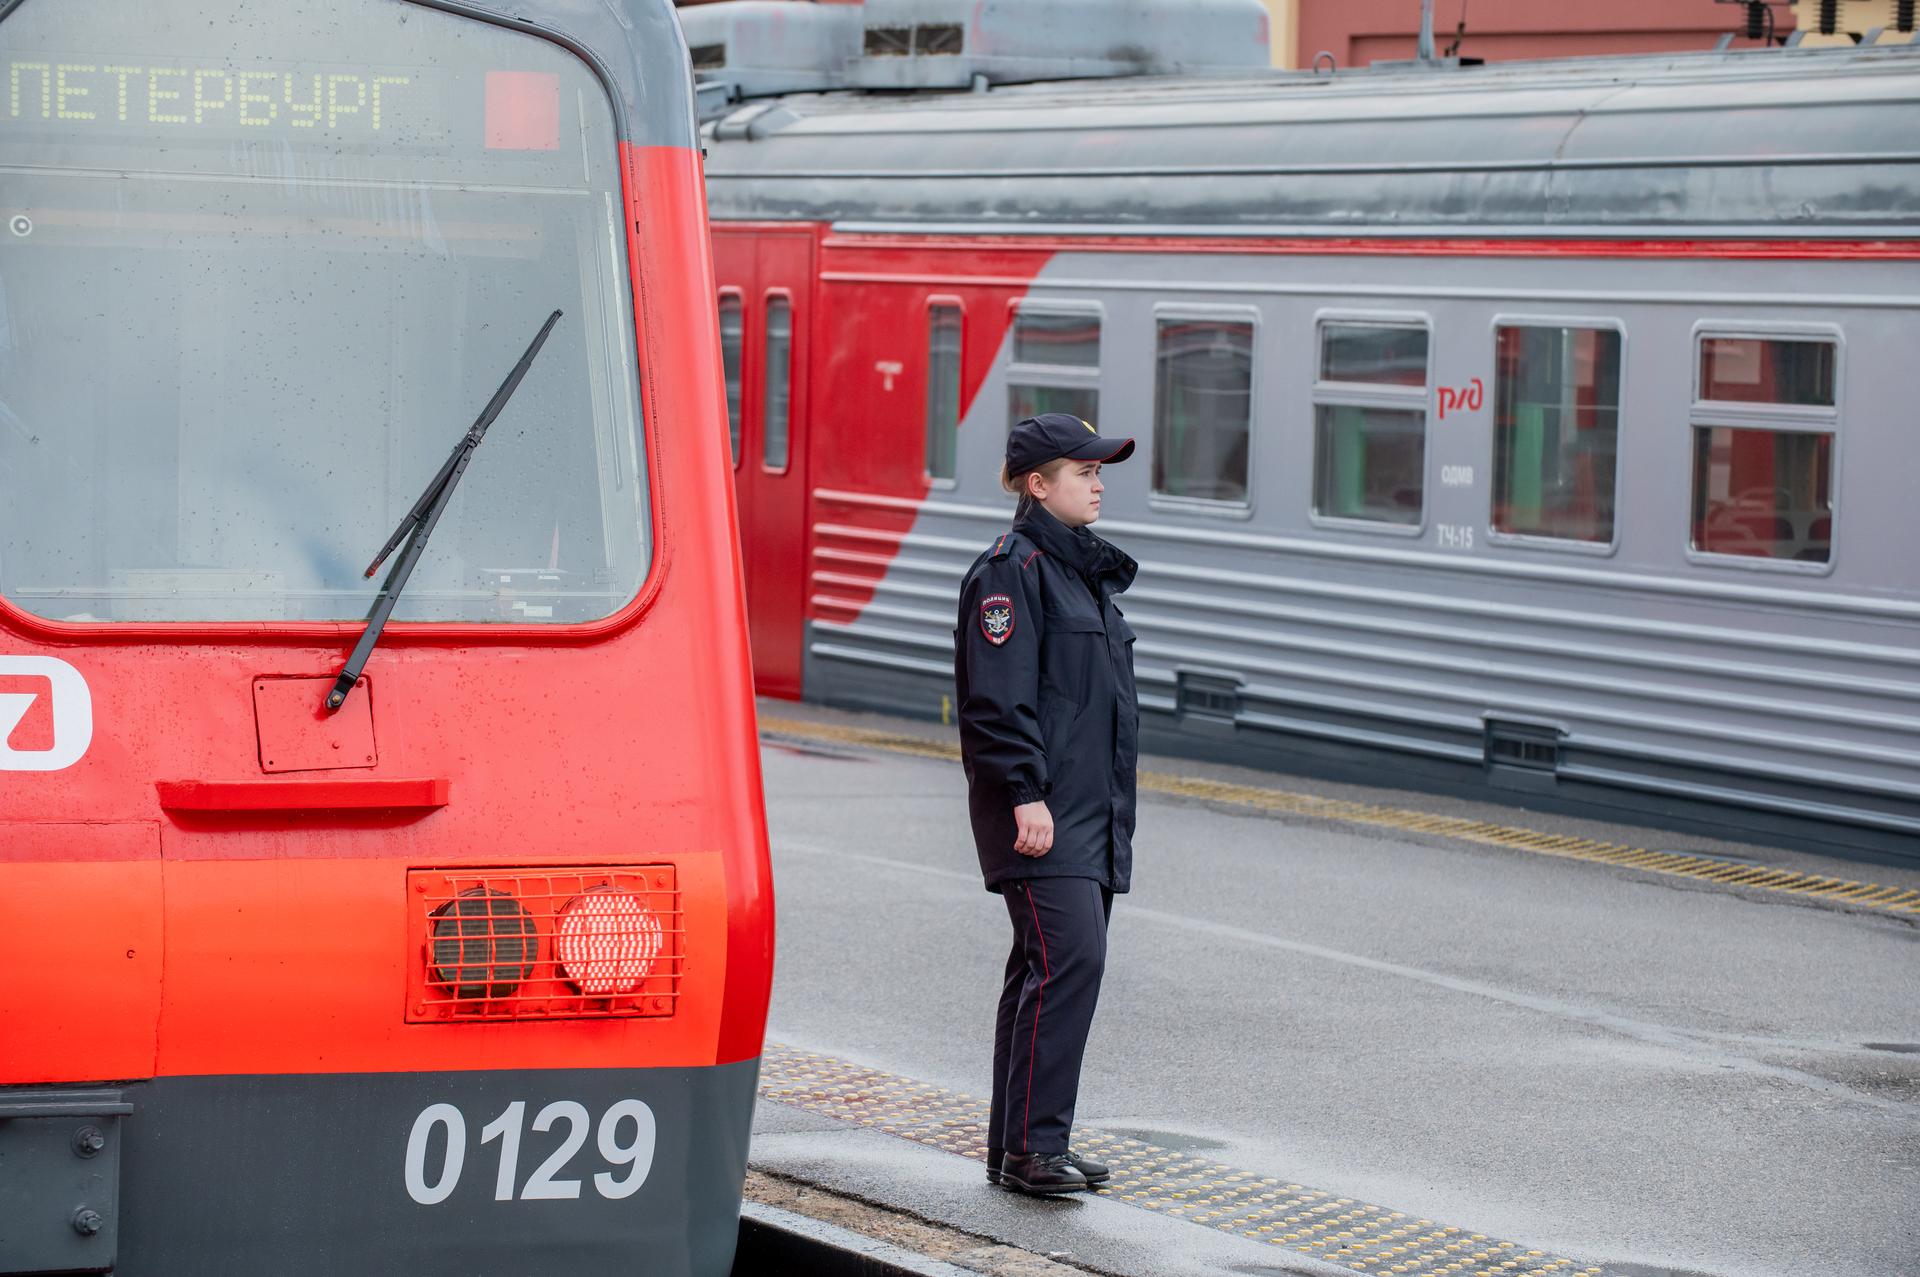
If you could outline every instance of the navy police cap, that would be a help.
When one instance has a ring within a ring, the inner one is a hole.
[[[1134,439],[1115,440],[1100,436],[1090,423],[1069,413],[1049,412],[1026,418],[1014,425],[1009,434],[1006,455],[1007,472],[1014,475],[1026,473],[1061,457],[1082,461],[1093,460],[1109,464],[1124,461],[1135,449]]]

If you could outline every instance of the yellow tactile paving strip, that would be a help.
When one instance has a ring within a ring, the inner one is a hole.
[[[1920,890],[1888,887],[1782,869],[1732,863],[1703,856],[1649,850],[1601,841],[1387,806],[1330,799],[1302,793],[1144,771],[1137,778],[1141,791],[1360,825],[1408,831],[1570,859],[1609,864],[1646,872],[1840,902],[1851,906],[1920,917]],[[761,718],[760,731],[773,736],[852,745],[957,761],[958,747],[947,742],[868,729],[779,718]]]
[[[1200,1225],[1318,1258],[1363,1274],[1404,1274],[1424,1277],[1609,1277],[1608,1270],[1431,1220],[1166,1149],[1138,1140],[1083,1127],[1075,1129],[1074,1150],[1109,1165],[1113,1178],[1099,1195]],[[988,1104],[970,1096],[873,1070],[839,1059],[768,1042],[762,1055],[760,1089],[763,1098],[863,1126],[985,1162]]]

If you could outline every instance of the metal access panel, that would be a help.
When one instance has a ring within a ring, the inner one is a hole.
[[[118,1091],[0,1091],[0,1274],[41,1274],[110,1271],[116,1263],[122,1117],[133,1110]]]

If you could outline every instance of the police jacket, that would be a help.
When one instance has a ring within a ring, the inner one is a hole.
[[[980,863],[989,891],[1011,878],[1055,876],[1091,877],[1118,893],[1129,889],[1139,715],[1131,653],[1135,635],[1112,601],[1133,582],[1136,562],[1086,529],[1071,529],[1036,505],[974,562],[963,581],[955,640],[955,677],[963,762],[968,781],[971,821]],[[1044,856],[1026,857],[1015,851],[1014,806],[1045,799],[1054,821],[1054,845]]]

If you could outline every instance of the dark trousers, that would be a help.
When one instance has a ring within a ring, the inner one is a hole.
[[[989,1145],[1013,1153],[1061,1153],[1067,1151],[1082,1061],[1103,975],[1112,892],[1093,879],[1072,876],[1008,880],[1001,886],[1014,932],[996,1019]]]

